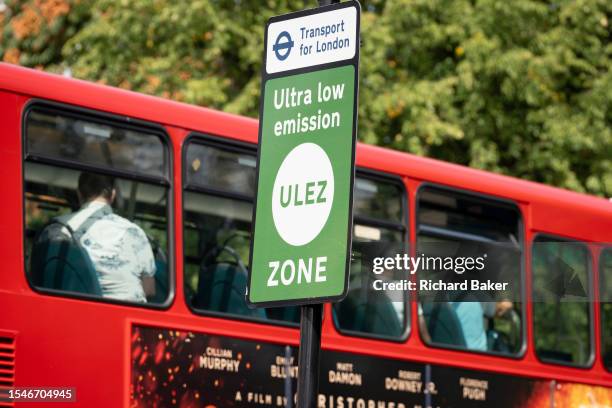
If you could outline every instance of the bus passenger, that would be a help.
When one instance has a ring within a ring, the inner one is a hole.
[[[156,271],[154,255],[146,234],[139,226],[114,213],[111,207],[116,197],[113,177],[84,172],[79,176],[77,193],[81,207],[77,212],[57,217],[61,223],[69,225],[74,232],[74,237],[89,256],[98,277],[103,297],[138,302],[146,302],[146,296],[153,296],[155,291],[154,275]]]
[[[463,301],[451,302],[449,303],[456,313],[460,325],[462,329],[463,334],[466,347],[471,350],[487,351],[487,341],[484,320],[484,310],[481,302],[475,301],[471,301],[461,300]]]
[[[495,350],[495,344],[489,344],[485,320],[504,317],[506,313],[513,309],[513,303],[506,299],[500,301],[482,302],[471,298],[469,293],[456,301],[450,302],[442,302],[430,304],[428,308],[432,309],[432,304],[439,308],[447,307],[445,311],[425,316],[422,304],[418,303],[418,323],[422,339],[426,343],[436,342],[460,346],[472,350],[484,351],[489,350]],[[438,339],[435,331],[438,324],[446,330],[444,338]],[[430,334],[430,326],[434,329],[434,335]],[[453,315],[448,315],[451,310]]]

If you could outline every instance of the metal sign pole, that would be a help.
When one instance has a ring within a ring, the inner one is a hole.
[[[297,408],[316,408],[318,391],[319,373],[319,362],[321,338],[323,307],[322,303],[313,305],[306,305],[301,307],[300,342],[298,363],[299,370],[297,392]],[[318,0],[319,6],[324,6],[339,2],[339,0]]]
[[[301,306],[300,344],[299,351],[297,397],[297,408],[316,408],[317,404],[318,385],[319,375],[319,362],[322,326],[322,318],[323,304]]]
[[[317,404],[319,377],[319,367],[321,340],[323,309],[323,304],[316,304],[312,305],[306,305],[301,307],[300,339],[298,363],[299,370],[298,373],[297,396],[296,408],[316,408]],[[341,0],[318,0],[319,6],[324,6],[337,3]]]

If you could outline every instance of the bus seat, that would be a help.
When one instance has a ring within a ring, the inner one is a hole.
[[[163,304],[167,299],[169,292],[169,282],[168,261],[168,257],[166,253],[162,248],[157,240],[147,233],[146,236],[154,256],[155,270],[154,278],[155,288],[155,294],[151,296],[147,296],[147,302],[152,303]]]
[[[167,260],[161,257],[156,254],[155,261],[156,270],[154,275],[155,283],[155,295],[148,299],[148,302],[155,303],[161,303],[165,302],[168,296],[169,290],[168,285],[169,281]]]
[[[245,299],[247,276],[246,270],[236,265],[225,263],[216,263],[204,267],[201,270],[198,282],[198,291],[193,300],[194,306],[198,308],[213,311],[266,319],[265,311],[261,308],[253,309],[248,308]]]
[[[384,293],[373,291],[366,292],[366,295],[360,288],[356,288],[349,291],[346,298],[333,309],[335,313],[337,309],[338,316],[334,317],[340,328],[346,330],[364,332],[385,336],[400,337],[403,333],[403,326],[391,301]]]
[[[31,271],[34,284],[39,287],[93,295],[103,296],[95,269],[89,257],[82,247],[75,242],[73,238],[58,231],[64,226],[60,224],[51,224],[43,235],[43,239],[39,239],[34,245],[32,251]]]
[[[464,335],[456,312],[452,306],[447,302],[422,302],[423,314],[427,323],[427,328],[432,342],[437,343],[466,347]]]

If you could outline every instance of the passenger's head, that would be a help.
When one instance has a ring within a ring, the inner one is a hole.
[[[114,201],[116,194],[114,186],[114,178],[110,176],[97,174],[94,173],[82,172],[78,181],[78,196],[82,204],[94,200],[103,200],[110,204]]]

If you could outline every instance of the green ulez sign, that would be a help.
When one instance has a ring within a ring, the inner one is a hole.
[[[266,82],[262,131],[259,161],[259,178],[249,297],[251,303],[274,302],[278,301],[340,296],[344,293],[349,221],[353,153],[351,148],[354,119],[353,110],[355,74],[353,65],[274,79]]]
[[[280,306],[315,303],[343,298],[347,290],[350,256],[357,98],[359,6],[355,0],[331,6],[272,18],[267,25],[260,116],[257,195],[255,208],[247,303],[257,306]]]

